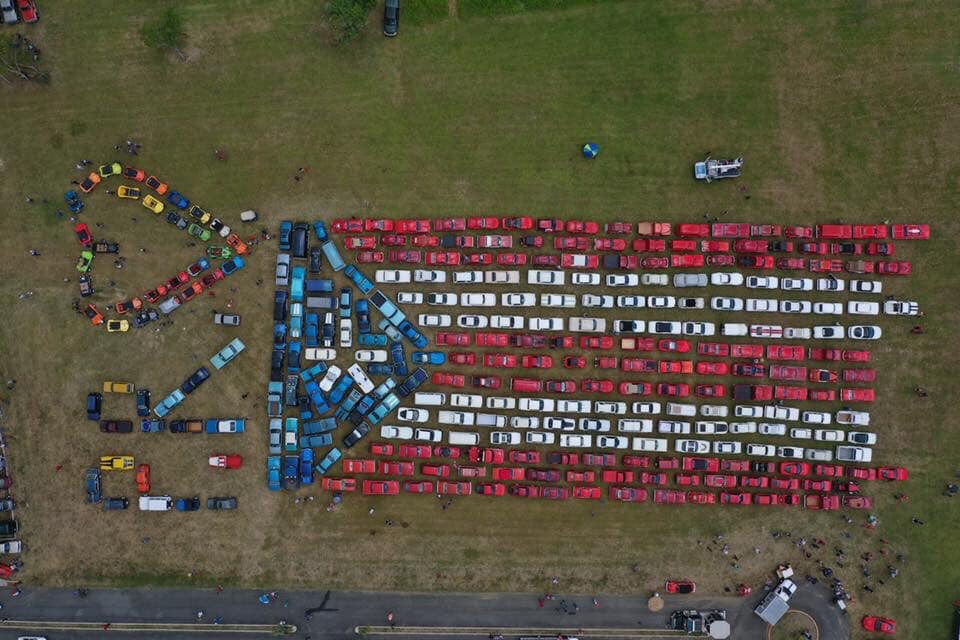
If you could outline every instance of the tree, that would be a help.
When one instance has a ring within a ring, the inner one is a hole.
[[[366,23],[369,12],[375,4],[375,0],[332,0],[327,6],[327,11],[332,23],[335,33],[334,37],[338,44],[346,44],[360,34]]]
[[[145,23],[141,30],[142,39],[147,46],[163,52],[172,51],[181,59],[185,59],[182,47],[184,37],[182,16],[172,8],[167,8],[156,21]]]

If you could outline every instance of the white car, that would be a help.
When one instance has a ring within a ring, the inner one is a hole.
[[[462,314],[457,316],[457,326],[462,328],[481,329],[486,328],[489,323],[489,319],[485,315]]]
[[[459,284],[482,284],[484,281],[484,272],[480,271],[459,271],[453,273],[453,282]]]
[[[875,445],[877,441],[877,435],[872,432],[851,431],[847,435],[847,442],[858,445],[869,446]]]
[[[710,279],[711,284],[715,286],[741,286],[744,282],[744,278],[742,274],[735,272],[720,272],[711,274]]]
[[[610,436],[604,435],[597,438],[597,446],[601,448],[624,449],[628,448],[629,442],[628,438],[625,436]]]
[[[586,317],[571,317],[569,320],[569,330],[575,332],[593,332],[606,333],[606,320],[602,318]]]
[[[831,414],[827,412],[811,411],[804,411],[801,415],[801,422],[808,424],[814,424],[827,425],[831,424],[832,418]]]
[[[592,447],[593,440],[593,436],[588,434],[560,434],[560,446],[570,448],[587,448]]]
[[[453,293],[429,293],[426,297],[426,302],[428,305],[451,306],[455,306],[459,304],[459,298],[457,294]]]
[[[758,426],[758,433],[762,435],[775,436],[786,436],[787,432],[787,428],[785,424],[781,423],[771,423],[761,422]]]
[[[837,429],[816,429],[814,432],[814,440],[828,442],[843,442],[845,438],[845,432]]]
[[[540,294],[540,307],[565,308],[576,308],[576,296],[569,294]]]
[[[647,307],[656,309],[667,308],[672,308],[676,306],[676,299],[672,296],[648,296],[646,303]]]
[[[803,427],[797,427],[790,430],[790,437],[794,439],[813,439],[813,430],[809,428]]]
[[[782,446],[777,448],[777,453],[778,457],[789,459],[803,459],[804,455],[804,448],[791,446]]]
[[[322,391],[329,392],[333,387],[336,381],[338,380],[342,373],[341,368],[335,365],[331,365],[328,369],[323,378],[319,381],[318,385]]]
[[[571,284],[581,286],[599,286],[601,281],[600,275],[596,273],[588,273],[579,272],[571,274]]]
[[[669,277],[665,274],[643,273],[640,278],[640,284],[647,286],[667,286],[669,283]]]
[[[642,320],[618,320],[613,321],[613,330],[614,334],[629,333],[643,333],[646,329],[646,323]],[[623,345],[621,342],[621,346],[623,349]]]
[[[882,335],[882,331],[879,326],[871,325],[855,325],[847,328],[847,337],[851,339],[864,340],[875,340],[880,339]]]
[[[652,433],[653,429],[653,421],[649,419],[626,419],[622,418],[618,420],[618,431],[632,433]]]
[[[531,307],[536,305],[536,297],[534,293],[505,293],[501,295],[501,304],[505,307]]]
[[[418,305],[423,304],[423,294],[419,292],[399,292],[397,295],[397,302],[400,304],[409,304]]]
[[[555,443],[556,437],[554,433],[538,431],[530,431],[525,433],[525,442],[528,444],[534,444],[551,445]]]
[[[829,325],[825,326],[813,326],[813,339],[843,339],[845,336],[843,327],[839,325]]]
[[[520,429],[537,429],[540,425],[540,421],[539,417],[533,416],[515,416],[509,419],[511,428]]]
[[[355,384],[359,387],[363,393],[370,393],[374,390],[375,386],[363,369],[358,363],[356,363],[347,368],[347,372],[354,380]]]
[[[429,420],[429,411],[425,409],[411,408],[399,408],[397,415],[398,420],[405,422],[423,423]]]
[[[409,440],[413,438],[413,429],[410,427],[383,425],[380,429],[380,437],[384,439],[388,439]]]
[[[569,253],[564,255],[564,266],[567,268],[573,268],[586,269],[590,268],[589,263],[589,258],[586,254]]]
[[[831,451],[823,449],[806,449],[805,454],[805,458],[808,460],[818,462],[829,462],[833,460],[833,455]]]
[[[813,313],[821,315],[843,315],[843,304],[836,302],[817,302],[813,304]]]
[[[724,405],[720,405],[704,404],[699,407],[700,415],[706,417],[727,417],[730,409]]]
[[[767,419],[794,421],[799,420],[800,416],[799,409],[792,407],[788,407],[777,405],[765,405],[763,412],[763,417]]]
[[[592,402],[589,400],[559,400],[557,404],[557,411],[565,413],[590,413],[592,410]]]
[[[764,409],[762,406],[748,405],[736,405],[734,409],[734,414],[736,417],[757,418],[762,418],[764,415]]]
[[[565,271],[537,270],[531,270],[527,272],[527,284],[542,285],[563,286],[565,283]]]
[[[646,296],[629,295],[631,296],[617,296],[616,301],[617,306],[621,308],[645,308],[646,304]]]
[[[744,302],[742,298],[726,297],[712,297],[710,303],[711,310],[722,311],[740,311],[744,309]]]
[[[657,427],[658,433],[665,434],[674,434],[683,435],[691,433],[691,423],[684,421],[675,421],[659,420]]]
[[[810,301],[784,300],[780,300],[780,307],[779,311],[782,313],[802,313],[807,314],[811,313],[812,305]]]
[[[525,317],[517,315],[513,316],[495,315],[490,317],[490,327],[494,329],[523,329],[525,324]]]
[[[581,306],[588,308],[612,308],[614,305],[614,297],[610,295],[605,295],[583,294],[581,297]]]
[[[645,452],[665,452],[668,448],[668,441],[665,439],[634,437],[632,443],[631,448],[636,451]]]
[[[675,321],[652,321],[648,323],[648,332],[657,335],[680,335],[682,332],[682,323]]]
[[[778,304],[776,299],[761,299],[747,298],[745,307],[747,312],[778,312]]]
[[[889,300],[884,303],[883,309],[885,314],[890,315],[913,316],[919,315],[919,304],[914,301],[907,301]]]
[[[781,289],[787,291],[810,291],[814,289],[814,284],[812,279],[808,278],[783,278],[781,281]]]
[[[776,455],[776,448],[774,445],[766,444],[758,444],[752,443],[746,445],[746,455],[750,456],[765,457],[772,457]]]
[[[866,412],[849,410],[842,410],[837,412],[836,419],[839,424],[844,424],[862,426],[868,426],[870,423],[870,413]]]
[[[845,289],[845,280],[835,277],[828,277],[826,278],[819,278],[817,281],[817,290],[824,292],[843,292]]]
[[[307,360],[320,360],[327,361],[336,359],[337,355],[336,350],[328,348],[315,348],[311,347],[304,350],[304,358]]]
[[[495,294],[491,293],[465,293],[460,296],[460,302],[463,307],[493,307],[497,305],[497,299]]]
[[[496,271],[489,271],[485,272],[485,282],[488,284],[519,284],[520,280],[520,272],[517,270],[508,270],[504,271],[498,270]]]
[[[442,431],[438,429],[416,428],[414,432],[414,439],[419,441],[430,442],[441,442],[442,438]]]
[[[606,286],[612,287],[638,286],[639,282],[639,277],[635,274],[608,274],[606,277]]]
[[[847,302],[847,312],[851,315],[878,315],[880,311],[880,306],[878,302],[856,301],[852,300]]]
[[[707,440],[685,439],[678,439],[675,444],[675,451],[679,453],[692,454],[705,454],[710,452],[710,444]]]
[[[418,314],[418,322],[421,326],[428,327],[437,327],[442,328],[451,326],[451,316],[447,314]]]
[[[277,256],[276,264],[275,279],[275,285],[286,287],[289,285],[290,254],[282,253]]]
[[[519,410],[523,412],[535,411],[540,412],[551,412],[555,410],[555,400],[547,398],[519,398]]]
[[[705,300],[701,297],[681,297],[677,299],[677,308],[688,310],[699,310],[705,308]]]
[[[562,317],[543,318],[536,317],[528,319],[528,326],[531,331],[564,331],[564,321]]]
[[[806,327],[785,327],[783,335],[786,340],[809,340],[812,336],[812,332],[810,328]]]
[[[616,415],[625,415],[627,411],[627,406],[625,402],[605,401],[597,401],[594,408],[597,413]]]
[[[411,274],[409,270],[377,270],[375,273],[375,281],[379,283],[411,283]]]
[[[605,419],[585,418],[580,418],[578,422],[578,429],[582,431],[607,432],[611,431],[611,426],[610,421]]]
[[[343,348],[352,348],[352,324],[349,318],[341,318],[339,324],[339,346]]]
[[[850,293],[857,293],[882,294],[882,282],[878,281],[860,280],[852,280],[850,284]]]
[[[863,447],[845,445],[836,447],[836,456],[839,461],[848,462],[869,463],[872,459],[872,449]]]
[[[451,395],[451,406],[459,408],[481,408],[483,405],[483,397],[479,395],[469,394],[455,393]]]
[[[550,430],[573,431],[576,427],[576,422],[573,418],[550,416],[544,419],[543,424],[543,428],[546,430]]]
[[[732,441],[717,441],[713,443],[712,448],[714,454],[740,454],[742,450],[742,445],[740,442]]]
[[[434,283],[438,284],[446,282],[446,272],[439,270],[427,270],[419,269],[414,271],[414,282],[429,283]]]
[[[746,422],[729,422],[729,433],[739,435],[744,434],[757,433],[757,423],[753,421]]]
[[[779,289],[779,278],[775,276],[748,276],[745,283],[747,288],[760,289]]]
[[[759,325],[750,325],[749,330],[749,336],[756,338],[781,339],[783,336],[783,327],[779,325],[768,325],[763,324]]]
[[[515,409],[516,405],[516,399],[512,397],[492,396],[488,396],[485,401],[486,408],[490,409],[509,410]]]
[[[520,444],[521,440],[521,434],[517,432],[499,431],[494,431],[490,433],[489,440],[492,445],[513,445]]]
[[[631,409],[633,413],[638,414],[656,415],[662,413],[662,405],[658,402],[633,402]]]
[[[387,362],[388,354],[386,350],[357,350],[355,353],[355,360],[358,362]]]
[[[714,323],[704,322],[684,322],[682,326],[682,334],[686,336],[714,336],[716,331],[716,326]]]
[[[723,435],[729,433],[729,426],[727,422],[704,421],[697,421],[694,425],[694,433],[701,435]]]

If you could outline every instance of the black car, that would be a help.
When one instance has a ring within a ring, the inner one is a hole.
[[[171,211],[166,214],[166,221],[171,224],[178,226],[181,220],[181,216],[175,212]]]
[[[322,261],[322,251],[320,247],[311,247],[309,254],[309,273],[318,273],[321,271]]]
[[[293,228],[291,239],[291,253],[293,258],[306,258],[308,253],[308,232],[309,226],[305,223],[296,223]]]
[[[757,473],[776,473],[776,467],[775,463],[767,462],[754,461],[750,463],[751,471]]]
[[[238,502],[236,497],[212,497],[207,499],[207,509],[212,510],[232,510],[237,508]]]
[[[370,427],[368,423],[362,422],[350,433],[343,439],[343,443],[344,447],[349,448],[353,446],[369,433]]]
[[[281,291],[275,291],[274,312],[274,322],[282,322],[286,321],[288,293],[285,291]]]
[[[298,406],[298,401],[297,393],[299,381],[299,375],[288,375],[287,378],[285,388],[285,402],[287,406]]]
[[[201,367],[181,385],[181,391],[185,394],[190,394],[206,380],[210,377],[210,371],[205,367]]]
[[[169,429],[171,433],[185,433],[187,430],[186,421],[182,420],[174,420],[169,425]]]
[[[119,249],[119,244],[111,242],[96,242],[93,247],[95,253],[118,253]]]
[[[102,420],[100,423],[100,431],[106,433],[131,433],[133,430],[133,425],[131,421],[127,420]]]
[[[92,278],[87,274],[82,274],[79,279],[79,289],[81,297],[88,297],[92,295],[95,291],[92,285]]]
[[[136,328],[140,328],[154,321],[159,320],[159,313],[154,309],[143,309],[134,318],[133,324]]]
[[[188,511],[198,511],[201,506],[201,501],[198,495],[190,498],[177,498],[175,505],[177,511],[187,512]]]
[[[96,421],[100,419],[102,406],[102,394],[98,392],[88,394],[86,403],[87,419]]]
[[[124,497],[109,497],[104,500],[103,505],[105,511],[122,510],[126,510],[129,505],[128,499]]]
[[[0,500],[0,512],[11,511],[15,510],[15,502],[11,497],[6,499]]]
[[[401,397],[406,397],[424,382],[428,378],[426,371],[421,368],[417,368],[412,374],[396,387],[396,393]]]
[[[384,35],[388,37],[393,37],[398,34],[400,14],[400,0],[386,0],[384,9],[383,30]]]
[[[137,389],[137,415],[140,417],[147,417],[150,413],[150,393],[148,389]]]
[[[100,470],[96,468],[91,468],[86,471],[85,476],[86,501],[93,504],[98,503],[102,500],[101,480],[102,476]]]

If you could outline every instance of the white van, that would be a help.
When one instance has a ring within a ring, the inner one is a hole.
[[[506,417],[501,415],[484,413],[476,413],[476,426],[498,428],[504,428],[506,425]]]
[[[139,509],[142,511],[167,511],[173,509],[173,499],[169,496],[139,496]]]
[[[668,415],[679,416],[696,416],[696,405],[681,403],[666,403],[666,411]]]
[[[444,393],[432,392],[415,392],[414,399],[414,404],[421,406],[443,406],[446,402],[446,396]]]
[[[448,433],[448,441],[450,445],[469,446],[477,446],[480,442],[480,437],[478,433],[468,432],[460,432],[452,431]]]
[[[723,323],[721,329],[721,334],[725,336],[746,336],[749,331],[747,324],[737,323]]]
[[[653,421],[649,419],[618,419],[618,431],[629,433],[652,433],[653,429]]]

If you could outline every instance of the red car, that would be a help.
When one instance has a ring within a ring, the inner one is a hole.
[[[565,487],[547,486],[540,488],[542,498],[554,500],[564,500],[568,498],[568,491]]]
[[[788,226],[784,229],[786,238],[797,238],[801,239],[812,238],[814,234],[813,228],[804,226]]]
[[[729,504],[748,505],[752,503],[752,494],[743,492],[720,492],[720,504]]]
[[[741,238],[748,237],[750,233],[750,225],[742,223],[715,223],[711,225],[711,235],[715,238]]]
[[[616,464],[616,455],[612,454],[584,453],[582,463],[588,466],[612,466]]]
[[[607,256],[610,258],[615,258],[615,264],[611,261],[605,260],[604,265],[605,268],[616,268],[624,270],[637,270],[639,263],[637,256],[631,255],[622,255],[620,256]]]
[[[696,396],[703,397],[726,397],[726,387],[721,384],[697,384],[694,390]]]
[[[598,380],[594,379],[586,379],[581,382],[581,391],[597,393],[612,393],[614,390],[614,384],[611,380],[605,379]]]
[[[579,343],[581,349],[610,349],[614,348],[614,339],[609,336],[581,336]]]
[[[644,484],[665,485],[668,481],[667,473],[659,472],[654,473],[642,472],[638,476],[638,482]],[[658,460],[658,467],[663,468],[662,464],[663,460]]]
[[[582,356],[574,356],[570,355],[563,358],[562,363],[564,368],[573,369],[580,369],[585,368],[586,364],[586,359]]]
[[[768,242],[763,240],[740,239],[736,241],[733,246],[734,253],[767,253],[769,250]]]
[[[515,497],[538,498],[542,497],[541,487],[534,485],[511,485],[509,488],[509,493]]]
[[[708,253],[728,253],[730,250],[730,243],[727,241],[709,240],[705,240],[700,243],[701,252]]]
[[[632,250],[639,253],[647,252],[651,253],[666,252],[666,241],[661,239],[635,239],[632,243]]]
[[[437,457],[445,457],[455,459],[459,458],[461,454],[460,448],[443,445],[434,446],[433,455]]]
[[[709,487],[718,488],[733,487],[737,487],[737,476],[730,474],[707,474],[704,479],[704,484]]]
[[[408,461],[391,460],[380,461],[379,472],[382,475],[398,475],[409,476],[414,475],[415,469],[413,463]]]
[[[493,478],[496,480],[523,480],[525,477],[525,468],[521,467],[493,467]]]
[[[466,222],[465,218],[441,218],[433,221],[433,230],[437,232],[462,231],[466,229]]]
[[[546,482],[559,482],[561,479],[561,474],[559,470],[555,469],[540,469],[532,468],[527,470],[526,476],[526,480]]]
[[[770,378],[775,380],[796,381],[805,381],[807,377],[807,367],[780,365],[771,365],[769,372]]]
[[[830,252],[834,255],[861,255],[863,251],[863,247],[861,245],[851,242],[845,243],[830,243]]]
[[[870,388],[842,388],[840,391],[840,397],[841,401],[872,402],[875,400],[875,391]]]
[[[532,265],[539,266],[547,266],[556,267],[560,266],[560,256],[539,254],[534,256],[531,261]]]
[[[508,455],[510,463],[538,464],[540,461],[540,452],[532,450],[526,451],[511,450]]]
[[[480,495],[491,496],[502,496],[506,495],[506,485],[499,483],[478,483],[476,486],[477,493]]]
[[[626,240],[618,238],[596,238],[594,241],[594,251],[623,251],[627,249]]]
[[[659,373],[676,374],[688,374],[693,372],[693,362],[689,360],[663,360],[659,362]]]
[[[625,466],[630,466],[635,467],[646,468],[650,468],[650,459],[646,456],[628,455],[624,455],[622,461]]]
[[[611,234],[629,234],[633,232],[633,227],[632,223],[626,222],[613,222],[609,223],[606,223],[604,227],[605,232]]]
[[[812,401],[832,401],[836,400],[837,396],[836,390],[832,389],[813,389],[809,391],[808,399]]]
[[[718,458],[690,457],[685,456],[682,460],[682,468],[685,470],[704,471],[710,473],[716,472],[719,468],[720,462]]]
[[[888,232],[887,226],[880,224],[857,224],[853,226],[852,233],[853,239],[886,239]]]
[[[696,363],[696,373],[702,375],[726,375],[729,371],[729,366],[727,363],[715,361],[700,361]]]
[[[552,393],[575,393],[577,390],[577,383],[572,380],[547,380],[544,384],[544,391]]]
[[[621,338],[621,349],[635,351],[653,351],[655,348],[655,339],[651,337],[647,338],[639,337],[633,337],[629,338]]]
[[[458,469],[460,476],[466,478],[475,478],[486,477],[487,473],[487,468],[484,466],[460,466]]]
[[[765,476],[740,476],[740,487],[759,488],[767,488],[769,485],[769,478]]]
[[[344,247],[347,249],[372,249],[376,247],[377,241],[376,236],[348,236],[344,238]]]
[[[806,491],[814,491],[827,493],[831,491],[833,487],[831,480],[818,480],[804,479],[801,484],[802,488]]]
[[[541,219],[543,218],[537,220],[537,229],[541,231],[550,233],[555,232],[562,232],[565,226],[563,220],[559,219]]]
[[[579,454],[562,452],[550,452],[547,457],[547,462],[550,464],[571,466],[579,464]]]
[[[644,257],[640,262],[640,267],[644,269],[664,269],[670,267],[670,259],[665,256],[650,256],[648,257]]]
[[[810,360],[821,361],[837,361],[842,360],[842,351],[838,349],[810,348],[808,351],[808,356]]]
[[[363,221],[358,219],[335,219],[331,224],[331,232],[336,233],[359,233],[364,231]]]
[[[517,356],[511,354],[497,353],[483,355],[483,364],[488,367],[499,368],[515,368],[517,365]]]
[[[688,239],[670,240],[670,251],[678,253],[687,252],[693,252],[697,251],[697,241]]]
[[[421,252],[418,250],[408,250],[402,251],[394,250],[389,252],[389,260],[393,262],[417,264],[421,262],[422,256]]]
[[[403,483],[403,490],[406,492],[418,494],[429,493],[433,493],[433,482],[429,481],[417,481],[413,482],[409,481]]]
[[[357,263],[380,263],[384,262],[385,256],[383,252],[379,251],[360,251],[357,256]]]
[[[764,506],[796,506],[800,504],[800,496],[796,494],[762,493],[753,494],[753,504]]]
[[[79,223],[74,226],[74,230],[82,247],[88,248],[93,244],[93,238],[86,223]]]
[[[873,481],[878,479],[877,470],[873,468],[848,468],[846,476],[861,480]]]
[[[521,366],[524,368],[553,368],[553,357],[546,355],[540,355],[536,356],[532,355],[523,355],[520,360]]]
[[[608,495],[611,500],[627,502],[646,502],[648,495],[647,490],[643,488],[629,487],[624,487],[612,486],[609,490]]]
[[[426,264],[431,265],[437,265],[456,266],[460,264],[461,260],[461,254],[453,251],[431,251],[426,253]]]
[[[687,397],[690,393],[689,385],[682,383],[658,383],[656,389],[658,395],[668,397]]]
[[[692,347],[688,340],[680,339],[660,339],[657,344],[658,351],[665,352],[688,353]]]
[[[758,344],[731,344],[729,356],[736,358],[749,358],[754,359],[763,357],[764,351],[763,346]]]
[[[345,491],[347,492],[356,490],[356,480],[352,478],[341,478],[325,477],[321,479],[321,488],[328,491]]]
[[[434,247],[439,245],[440,238],[436,236],[426,235],[417,235],[412,238],[412,244],[417,247]]]
[[[528,258],[526,254],[516,253],[499,253],[496,258],[496,262],[498,265],[509,266],[523,266],[527,264]]]
[[[808,264],[809,271],[822,273],[831,272],[839,272],[843,271],[843,263],[839,260],[829,260],[825,259],[817,260],[811,259]]]
[[[460,388],[464,387],[465,383],[465,376],[461,374],[455,374],[443,372],[437,372],[432,375],[431,381],[434,385],[445,385]]]
[[[820,255],[827,255],[830,251],[830,247],[829,243],[821,242],[809,242],[799,244],[799,251],[802,253]]]
[[[393,231],[395,223],[392,219],[365,219],[363,223],[364,227],[364,231],[368,232],[373,231],[389,232]]]
[[[888,618],[873,616],[864,616],[861,623],[863,628],[869,631],[888,634],[895,634],[896,630],[896,621],[892,619]]]
[[[469,265],[487,266],[493,264],[493,255],[489,253],[477,253],[475,254],[468,254],[463,257],[462,264]]]
[[[871,242],[866,244],[866,254],[877,256],[885,256],[887,257],[894,256],[896,252],[894,243],[885,243]]]
[[[670,266],[677,268],[693,268],[705,266],[705,257],[701,254],[683,254],[679,255],[675,254],[670,257]]]
[[[523,216],[518,217],[503,217],[501,221],[501,225],[503,229],[528,230],[533,229],[534,225],[534,221],[531,217]]]
[[[499,448],[487,448],[471,447],[468,452],[468,456],[471,462],[481,461],[488,464],[498,464],[504,462],[504,450]]]
[[[476,335],[476,344],[479,346],[485,346],[506,347],[509,343],[509,338],[508,334],[500,333],[478,332]]]
[[[500,226],[500,220],[495,217],[469,217],[466,221],[466,225],[468,229],[477,230],[497,230]]]
[[[780,258],[776,260],[776,268],[784,270],[802,270],[807,268],[807,261],[802,258]]]
[[[845,264],[845,270],[851,273],[858,274],[866,274],[873,273],[875,269],[875,265],[873,261],[856,260],[854,261],[847,261]]]
[[[563,253],[561,256],[561,265],[565,268],[594,269],[598,268],[599,264],[599,256],[592,254],[579,254]]]
[[[479,388],[498,389],[502,386],[502,381],[500,377],[496,376],[473,376],[471,379],[471,384],[475,387]]]
[[[716,496],[713,492],[697,491],[687,491],[687,497],[688,501],[693,504],[716,504]]]
[[[691,581],[677,581],[674,580],[665,582],[665,589],[668,594],[690,594],[695,593],[696,589],[695,583]]]
[[[565,250],[586,251],[589,247],[589,239],[582,237],[575,237],[565,236],[554,238],[554,248],[560,250]]]
[[[421,466],[421,474],[424,475],[438,477],[448,477],[450,473],[450,469],[449,465],[443,464],[425,464]]]
[[[714,356],[725,357],[729,355],[729,344],[724,343],[700,342],[698,345],[697,353],[701,355],[710,355]]]
[[[892,227],[892,235],[893,239],[906,240],[927,240],[930,236],[930,230],[929,225],[921,224],[894,224]]]
[[[386,234],[381,236],[380,241],[381,245],[386,246],[404,246],[406,243],[406,236],[398,234]]]
[[[633,395],[646,396],[652,394],[652,386],[650,383],[637,381],[633,382],[628,381],[619,383],[619,391],[621,395]]]
[[[800,346],[776,345],[767,345],[767,358],[774,360],[804,361],[806,357],[804,348]]]
[[[621,359],[621,369],[626,372],[653,372],[657,371],[657,365],[656,361],[642,358],[629,358],[625,357]]]
[[[565,475],[566,481],[572,483],[591,483],[595,481],[596,473],[591,470],[584,471],[568,470]]]
[[[544,243],[542,236],[534,235],[529,236],[524,236],[520,238],[519,244],[524,247],[534,248],[538,248],[542,247]]]
[[[909,473],[907,469],[902,467],[879,467],[877,470],[877,478],[886,481],[906,481],[909,477]]]
[[[771,225],[767,224],[765,225],[750,225],[750,232],[752,236],[763,237],[777,237],[781,235],[781,225]]]
[[[877,273],[884,275],[910,275],[912,272],[912,263],[907,261],[877,261],[875,264]]]
[[[800,480],[797,478],[770,478],[770,488],[777,490],[795,491],[800,489]]]
[[[746,268],[761,269],[773,269],[775,266],[775,261],[772,255],[745,255],[738,258],[737,263],[741,266]]]
[[[394,445],[389,443],[374,442],[370,444],[370,450],[371,454],[381,456],[391,456],[394,452]]]
[[[843,350],[841,353],[841,360],[848,362],[869,362],[871,359],[871,354],[869,351],[847,350]]]
[[[678,225],[676,234],[681,237],[696,237],[705,238],[710,236],[710,227],[706,224],[697,224],[685,223]]]
[[[843,370],[843,380],[846,382],[872,382],[876,380],[877,374],[876,369],[866,368],[852,368]]]
[[[460,332],[439,332],[436,336],[436,345],[463,346],[467,346],[471,344],[471,339],[469,334]]]
[[[595,222],[570,220],[566,222],[565,229],[567,233],[574,234],[594,235],[600,232],[599,224]]]
[[[158,287],[145,293],[144,296],[150,304],[154,304],[158,303],[166,294],[168,290],[165,285],[159,285]]]
[[[809,379],[811,382],[824,383],[834,383],[838,382],[838,375],[836,371],[819,368],[817,369],[811,369],[809,375]]]
[[[545,336],[541,334],[512,334],[509,338],[511,345],[516,347],[535,348],[542,348],[546,346],[547,342]]]
[[[776,385],[774,389],[774,397],[779,400],[807,400],[808,392],[807,388],[803,387],[782,385]]]
[[[476,354],[472,352],[454,352],[449,354],[448,358],[450,363],[461,365],[474,365],[476,362]]]
[[[396,221],[394,229],[397,233],[428,234],[431,229],[430,221],[423,219],[404,219]]]
[[[811,474],[811,465],[805,462],[781,462],[779,468],[780,475],[793,476],[806,476]]]
[[[769,251],[774,252],[786,253],[790,253],[794,251],[794,243],[788,241],[778,240],[770,243],[769,246]]]
[[[817,464],[814,468],[814,475],[833,477],[842,477],[845,473],[845,468],[841,465],[833,465]]]
[[[368,474],[377,473],[377,461],[373,460],[357,459],[343,459],[343,469],[345,473],[364,473]]]
[[[766,368],[764,364],[742,363],[738,362],[733,364],[732,373],[734,376],[745,377],[763,377],[766,373]]]
[[[442,495],[472,495],[472,486],[470,482],[462,481],[460,482],[439,482],[437,486],[437,491]]]
[[[572,496],[576,499],[582,499],[599,500],[602,496],[601,489],[596,486],[574,486],[572,490]]]
[[[677,490],[659,489],[654,491],[654,502],[658,504],[684,504],[686,501],[686,495],[683,491]]]
[[[675,483],[681,486],[699,486],[701,481],[700,475],[696,474],[684,474],[675,474]]]
[[[399,482],[392,480],[366,480],[362,482],[361,489],[363,495],[398,495],[400,490]]]

